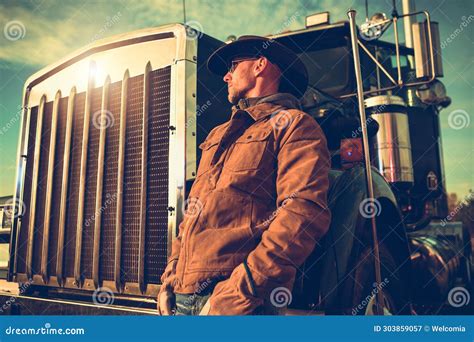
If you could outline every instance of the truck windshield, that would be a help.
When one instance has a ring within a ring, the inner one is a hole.
[[[309,79],[309,86],[322,90],[334,96],[341,95],[344,90],[346,89],[349,82],[350,53],[345,45],[344,46],[336,47],[304,52],[299,54],[299,56],[306,66],[308,71]]]

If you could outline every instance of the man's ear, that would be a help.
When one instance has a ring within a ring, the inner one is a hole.
[[[267,68],[269,60],[265,57],[261,57],[255,62],[254,67],[255,78],[256,77],[257,77]]]

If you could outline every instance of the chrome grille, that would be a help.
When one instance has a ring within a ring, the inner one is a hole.
[[[32,276],[36,285],[39,280],[45,285],[91,290],[106,283],[116,292],[127,292],[127,288],[137,289],[136,294],[145,294],[147,285],[157,284],[166,265],[168,246],[168,188],[171,67],[152,70],[148,64],[144,75],[129,77],[126,71],[123,80],[99,87],[91,87],[88,92],[59,94],[54,101],[43,102],[29,111],[29,134],[23,198],[26,208],[19,227],[16,268],[19,279]],[[118,190],[120,179],[120,147],[123,142],[123,195]],[[85,168],[83,202],[81,206],[81,170]],[[100,124],[105,115],[114,122],[101,129]],[[70,144],[68,149],[68,115],[71,119]],[[35,152],[40,142],[39,160],[35,160]],[[81,207],[83,220],[78,224]],[[122,122],[122,106],[126,111]],[[85,127],[88,139],[83,139]],[[121,142],[121,128],[124,128],[124,134]],[[37,138],[37,130],[42,133]],[[53,160],[54,168],[49,167]],[[102,178],[100,171],[103,164]]]

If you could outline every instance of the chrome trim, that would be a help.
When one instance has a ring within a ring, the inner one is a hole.
[[[402,97],[397,96],[387,95],[378,95],[380,96],[375,96],[367,98],[364,101],[366,108],[368,108],[378,106],[383,106],[396,105],[406,107],[406,104]]]
[[[81,259],[82,239],[84,212],[84,204],[87,168],[87,156],[90,120],[90,116],[92,96],[92,91],[94,87],[94,80],[93,75],[89,73],[88,88],[86,94],[84,114],[84,120],[83,135],[81,157],[80,180],[79,184],[78,199],[77,225],[76,232],[76,248],[75,253],[74,276],[78,286],[81,284]],[[95,68],[95,63],[91,60],[90,66],[90,70]]]
[[[176,130],[170,130],[169,137],[169,162],[168,205],[175,210],[169,211],[168,222],[168,258],[171,254],[172,242],[177,237],[179,225],[183,218],[183,207],[186,197],[186,181],[195,178],[196,166],[196,136],[197,116],[196,118],[197,65],[192,59],[176,61],[171,67],[170,112],[170,126],[176,127]],[[187,54],[192,55],[197,55],[197,46],[195,40],[185,40],[186,46]]]
[[[94,232],[93,249],[93,263],[92,268],[93,280],[95,288],[99,288],[99,272],[100,250],[101,223],[102,213],[101,206],[102,208],[103,182],[105,151],[106,135],[107,129],[104,125],[107,121],[107,113],[109,98],[110,78],[108,75],[103,86],[102,97],[102,101],[100,117],[100,133],[99,142],[98,159],[97,176],[96,195],[95,218]]]
[[[152,69],[151,63],[147,62],[145,69],[143,79],[144,84],[143,89],[143,113],[142,136],[141,172],[141,182],[140,205],[139,230],[138,277],[138,281],[141,292],[145,292],[146,288],[145,279],[145,244],[147,200],[147,181],[148,147],[148,127],[149,105],[150,83],[150,73]]]
[[[148,284],[146,290],[147,291],[143,293],[140,289],[138,283],[132,282],[125,282],[123,285],[123,289],[121,295],[145,296],[151,298],[156,298],[160,289],[160,285],[156,284]],[[78,288],[73,278],[66,278],[64,284],[63,288],[67,289],[78,290]],[[33,285],[41,285],[51,287],[56,287],[51,280],[49,284],[44,284],[40,276],[35,276],[32,282]],[[92,280],[86,279],[84,282],[84,286],[80,289],[83,290],[92,292],[95,290],[93,286]],[[26,274],[22,273],[18,273],[16,276],[15,281],[19,283],[24,283],[28,282],[28,278]],[[112,285],[112,282],[104,281],[104,285],[112,289],[113,288],[107,285]]]
[[[74,86],[70,92],[68,100],[67,115],[66,122],[65,143],[63,162],[62,186],[61,193],[61,198],[59,218],[57,259],[56,270],[56,276],[59,284],[62,286],[64,282],[63,275],[63,267],[64,245],[65,232],[67,215],[67,206],[70,164],[71,143],[72,139],[72,132],[74,109],[76,92],[76,88]]]
[[[57,136],[59,104],[61,97],[61,93],[59,90],[56,94],[53,105],[52,116],[48,161],[46,192],[44,220],[44,226],[41,259],[41,276],[46,284],[48,281],[48,270],[47,272],[49,249],[49,240],[51,220],[52,193],[53,189],[53,180],[55,165],[55,151]]]
[[[41,153],[41,143],[42,129],[44,110],[46,100],[46,96],[42,96],[40,102],[38,110],[37,119],[37,124],[35,140],[35,150],[34,155],[33,168],[30,203],[30,214],[29,228],[27,250],[27,263],[26,267],[28,278],[32,277],[33,246],[34,238],[35,215],[36,213],[36,201],[38,181],[39,171],[39,161]]]
[[[125,153],[126,131],[127,100],[129,72],[127,68],[124,74],[122,82],[121,98],[120,121],[119,146],[118,159],[117,190],[116,226],[115,246],[114,275],[115,286],[120,293],[122,291],[121,276],[121,254],[122,232],[122,220],[123,198],[123,187],[124,173]]]
[[[406,87],[412,87],[431,83],[436,77],[435,71],[434,52],[432,37],[430,14],[426,11],[420,11],[418,12],[400,15],[396,18],[385,20],[388,21],[393,21],[394,25],[395,44],[396,52],[398,82],[394,82],[394,78],[389,76],[390,81],[396,84],[379,89],[374,89],[366,91],[362,91],[361,95],[367,95],[386,92],[397,88]],[[427,22],[427,29],[429,45],[429,52],[431,60],[430,67],[432,73],[428,80],[417,81],[405,83],[402,78],[401,73],[399,45],[397,21],[402,18],[413,16],[415,17],[420,14],[424,14]],[[383,67],[363,44],[360,40],[357,39],[357,45],[361,47],[384,73],[384,74],[388,75],[388,71]],[[359,93],[355,92],[340,96],[338,98],[343,99],[355,96]]]
[[[17,154],[17,164],[15,190],[14,203],[22,206],[23,207],[18,209],[20,214],[27,208],[26,207],[23,196],[24,192],[24,183],[26,172],[28,146],[30,129],[31,108],[29,105],[28,107],[30,90],[26,87],[24,91],[22,114]],[[19,237],[21,229],[23,215],[13,218],[10,240],[10,248],[9,252],[10,256],[9,261],[9,273],[7,277],[7,281],[12,281],[17,271],[18,253]],[[13,265],[12,262],[12,253],[13,255]]]

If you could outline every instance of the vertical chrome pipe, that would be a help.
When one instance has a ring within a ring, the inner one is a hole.
[[[350,23],[350,31],[356,80],[357,84],[357,93],[359,112],[361,124],[363,145],[364,150],[366,174],[367,191],[370,200],[374,201],[374,195],[369,146],[369,142],[367,128],[367,123],[365,110],[363,84],[360,63],[358,42],[356,20],[356,11],[351,9],[347,13]],[[375,275],[377,286],[381,283],[381,279],[380,258],[375,215],[371,215],[371,221],[374,253],[375,259]],[[384,302],[382,291],[378,291],[376,298],[376,315],[382,315],[383,313],[382,306]]]
[[[409,48],[413,48],[413,39],[412,26],[416,21],[416,16],[406,16],[407,14],[416,12],[414,0],[402,0],[402,10],[404,26],[405,42],[405,46]],[[413,56],[409,55],[408,58],[411,67],[413,67]]]

